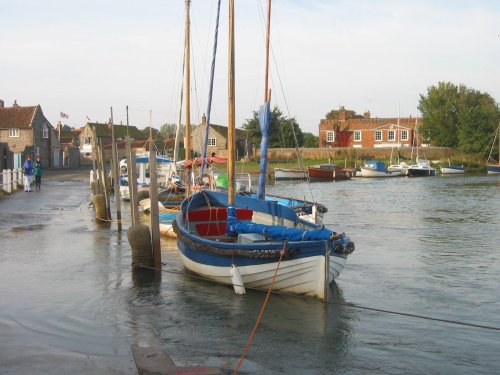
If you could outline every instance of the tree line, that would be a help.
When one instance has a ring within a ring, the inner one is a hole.
[[[424,141],[432,146],[455,148],[464,152],[478,153],[485,152],[491,142],[500,120],[500,112],[498,103],[487,93],[470,88],[462,84],[458,85],[448,82],[440,82],[436,85],[429,87],[426,94],[420,94],[418,109],[422,113],[423,123],[418,130]],[[319,147],[319,138],[314,134],[302,131],[295,117],[286,117],[276,105],[272,110],[269,132],[269,148]],[[262,139],[258,118],[258,112],[254,111],[251,118],[246,120],[241,126],[247,132],[249,140],[258,147]],[[157,145],[168,144],[175,136],[175,124],[163,124],[159,130],[153,129],[153,139]],[[339,110],[331,110],[325,115],[325,119],[338,119]],[[351,110],[346,110],[346,119],[364,117]],[[149,128],[145,130],[149,136]]]

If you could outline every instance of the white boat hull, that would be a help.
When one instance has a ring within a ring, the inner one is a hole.
[[[326,288],[342,271],[345,266],[346,258],[334,256],[329,258],[329,269],[328,276],[325,275],[325,256],[312,257],[281,261],[275,283],[271,288],[275,291],[297,295],[301,295],[313,298],[325,299]],[[278,262],[260,265],[242,266],[238,267],[245,288],[264,290],[268,290],[271,286]],[[233,285],[231,271],[231,267],[223,267],[201,264],[193,261],[180,252],[181,259],[186,268],[199,275],[219,283]]]
[[[274,170],[275,176],[275,180],[303,180],[307,179],[308,175],[307,171],[302,170],[298,169],[291,169],[275,168]]]
[[[464,168],[462,167],[442,167],[441,169],[441,173],[444,174],[464,174],[465,172]]]
[[[500,174],[500,165],[488,165],[486,166],[487,170],[487,173],[490,174]]]
[[[398,177],[402,175],[402,171],[376,171],[361,167],[361,176],[364,177],[375,177],[379,178],[390,177]]]

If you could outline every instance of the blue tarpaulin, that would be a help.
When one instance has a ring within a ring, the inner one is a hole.
[[[228,207],[228,214],[226,231],[228,235],[235,236],[239,234],[250,233],[255,233],[263,235],[264,237],[278,241],[287,240],[285,241],[329,240],[335,235],[335,232],[327,229],[321,229],[307,230],[274,225],[257,224],[250,222],[241,222],[236,219],[236,210],[234,206]]]
[[[262,135],[261,145],[260,150],[261,157],[260,164],[260,172],[258,190],[257,197],[260,199],[264,199],[265,193],[266,171],[267,169],[267,156],[269,137],[269,128],[271,120],[270,104],[268,100],[259,110],[259,122]]]

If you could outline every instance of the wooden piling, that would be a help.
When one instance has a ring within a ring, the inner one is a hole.
[[[110,120],[112,143],[112,153],[111,166],[110,166],[112,173],[114,184],[114,192],[116,212],[117,223],[117,227],[118,231],[122,231],[121,212],[121,205],[120,186],[119,181],[118,162],[119,164],[116,145],[115,140],[114,128],[113,119],[113,111],[111,106],[111,116]]]
[[[151,129],[151,117],[150,119],[150,128],[149,151],[149,161],[150,177],[149,190],[150,202],[151,238],[155,268],[160,269],[161,267],[161,246],[160,242],[159,219],[158,196],[157,174],[156,151],[153,143]]]
[[[127,169],[129,190],[131,210],[132,220],[132,224],[135,225],[139,223],[138,201],[137,192],[137,187],[136,164],[136,155],[134,150],[131,150],[130,139],[127,135],[126,139],[127,139],[126,145],[127,149]]]

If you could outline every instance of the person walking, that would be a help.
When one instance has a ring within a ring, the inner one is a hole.
[[[33,172],[33,166],[32,164],[30,155],[27,155],[26,158],[24,165],[23,163],[24,179],[24,191],[27,192],[32,192],[31,187]]]
[[[41,186],[41,182],[43,166],[40,155],[36,155],[36,160],[33,167],[33,173],[35,177],[35,188],[36,190],[40,190]]]

